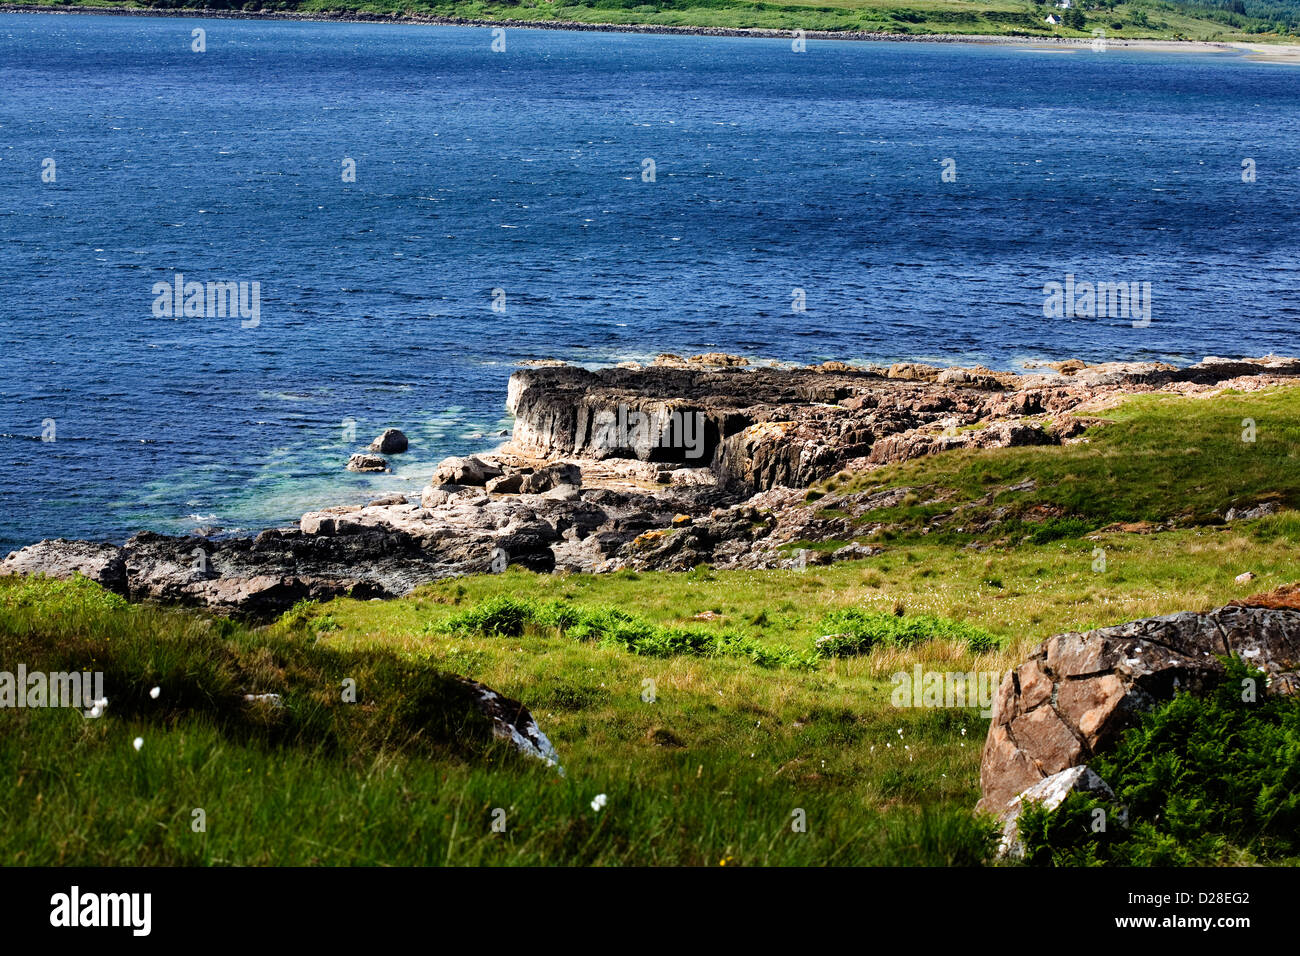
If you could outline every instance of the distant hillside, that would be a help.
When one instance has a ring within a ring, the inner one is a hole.
[[[495,20],[553,21],[708,28],[753,28],[966,35],[1091,37],[1101,30],[1108,37],[1138,39],[1154,38],[1221,41],[1261,41],[1291,39],[1300,34],[1300,0],[1130,0],[1046,0],[906,0],[905,4],[882,0],[808,0],[804,2],[752,2],[748,0],[448,0],[154,0],[86,0],[76,5],[67,0],[32,0],[39,6],[123,6],[159,9],[211,9],[249,12],[366,13],[385,15],[417,15]]]

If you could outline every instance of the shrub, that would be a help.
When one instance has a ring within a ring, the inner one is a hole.
[[[848,656],[865,653],[877,646],[910,647],[937,639],[958,640],[971,650],[980,653],[993,650],[1001,646],[997,637],[979,627],[932,615],[907,616],[849,608],[830,613],[823,619],[821,627],[831,637],[818,640],[818,654],[827,657]]]
[[[746,658],[759,666],[804,668],[815,665],[815,654],[803,654],[784,646],[765,644],[747,636],[726,632],[719,633],[702,628],[680,628],[654,624],[618,608],[606,606],[586,607],[572,605],[558,599],[540,603],[501,595],[453,616],[440,629],[447,633],[483,636],[518,636],[529,626],[552,628],[564,636],[647,656],[665,657],[677,655],[706,656],[720,655]]]
[[[470,633],[488,636],[500,636],[517,637],[522,635],[526,626],[536,622],[537,606],[531,601],[504,595],[489,599],[474,607],[452,616],[444,627],[450,633]]]
[[[1028,536],[1031,543],[1036,544],[1043,544],[1058,540],[1077,538],[1092,531],[1097,527],[1097,523],[1073,516],[1052,518],[1034,526]]]
[[[1296,862],[1300,857],[1300,699],[1272,695],[1255,702],[1242,701],[1244,680],[1253,679],[1263,694],[1263,677],[1234,659],[1222,684],[1207,696],[1180,694],[1124,733],[1113,750],[1090,763],[1117,794],[1114,803],[1072,794],[1055,812],[1031,806],[1023,812],[1020,825],[1027,851],[1026,862],[1039,865],[1109,864],[1139,866],[1176,866],[1250,862]],[[1108,825],[1104,832],[1093,832],[1094,810],[1105,809]]]

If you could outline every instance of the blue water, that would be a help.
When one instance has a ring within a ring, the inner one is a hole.
[[[979,362],[1003,368],[1042,358],[1198,360],[1204,354],[1300,353],[1300,70],[1228,56],[1107,52],[1042,53],[1002,47],[812,41],[801,55],[781,41],[509,30],[504,54],[484,29],[7,14],[0,28],[0,552],[49,535],[120,538],[135,530],[260,529],[315,507],[398,490],[415,494],[441,456],[494,446],[505,420],[505,383],[517,360],[551,357],[589,363],[718,349],[786,360]],[[1111,318],[1044,319],[1042,286],[1072,273],[1083,279],[1152,282],[1152,325]],[[246,330],[237,318],[154,318],[152,285],[179,272],[194,280],[260,281],[261,325]],[[390,477],[344,474],[346,456],[386,426],[402,427],[413,441]],[[1244,157],[1257,161],[1258,182],[1241,182]],[[206,29],[207,52],[190,51],[193,28]],[[357,161],[356,183],[342,182],[343,158]],[[493,288],[506,290],[506,313],[491,311]],[[57,182],[41,182],[43,159],[55,159]],[[793,288],[806,290],[807,312],[791,310]],[[940,181],[946,157],[956,160],[956,182]],[[53,419],[56,441],[40,442],[44,420]],[[655,182],[642,182],[644,159],[656,162]],[[345,419],[356,421],[357,441],[344,441]]]

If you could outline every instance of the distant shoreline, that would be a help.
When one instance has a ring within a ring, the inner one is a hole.
[[[294,22],[383,23],[494,28],[543,29],[590,32],[774,39],[790,39],[795,31],[786,29],[599,23],[561,20],[483,19],[416,15],[380,14],[361,12],[313,12],[239,11],[198,8],[149,8],[33,5],[0,3],[0,13],[78,14],[213,19],[276,20]],[[1089,37],[1064,37],[963,34],[910,34],[886,32],[806,30],[805,39],[929,43],[963,43],[1008,46],[1030,45],[1048,48],[1089,49],[1094,40]],[[1268,44],[1250,45],[1216,41],[1106,38],[1107,47],[1155,51],[1182,52],[1258,53],[1260,47],[1267,51],[1292,51],[1300,61],[1300,47]]]

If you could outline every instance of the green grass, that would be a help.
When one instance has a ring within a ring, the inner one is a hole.
[[[1085,443],[1047,448],[1011,448],[980,452],[960,450],[834,481],[836,496],[904,487],[914,491],[897,506],[872,512],[859,519],[864,526],[884,522],[893,535],[909,536],[932,524],[936,517],[957,510],[956,520],[945,523],[938,538],[949,543],[1029,537],[1035,543],[1078,536],[1113,523],[1212,525],[1230,508],[1272,502],[1291,509],[1300,504],[1300,388],[1281,387],[1261,392],[1223,394],[1211,399],[1158,395],[1138,396],[1098,415],[1109,423],[1088,430]],[[1247,418],[1255,423],[1254,441],[1242,441]],[[1015,491],[1013,487],[1031,478],[1037,484],[1033,491]],[[812,490],[820,507],[824,507],[826,486]]]
[[[103,670],[111,706],[98,721],[62,710],[0,710],[0,862],[29,864],[306,864],[755,865],[980,863],[990,861],[992,829],[972,816],[985,722],[978,709],[893,707],[891,674],[913,670],[1003,673],[1049,634],[1223,603],[1295,580],[1300,523],[1295,512],[1229,526],[1214,522],[1212,504],[1268,496],[1294,502],[1299,389],[1206,398],[1142,398],[1113,409],[1085,446],[943,454],[853,479],[863,491],[896,486],[930,489],[897,512],[883,552],[866,559],[792,571],[540,575],[518,570],[433,583],[400,600],[305,603],[261,628],[124,602],[86,582],[0,579],[0,669]],[[972,503],[1031,474],[1040,478],[1037,491],[994,495],[995,507],[1024,495],[1023,527],[1037,504],[1058,506],[1057,523],[1038,536],[930,532],[909,513],[936,491]],[[488,738],[447,675],[469,676],[524,702],[559,750],[564,777]],[[1196,862],[1288,857],[1228,834],[1224,845],[1184,841]],[[1118,518],[1191,520],[1168,530],[1080,533]],[[1237,450],[1229,438],[1243,416],[1259,422],[1256,447]],[[244,702],[245,693],[280,693],[282,708]],[[357,703],[340,699],[343,679],[356,680]],[[196,807],[206,813],[206,832],[191,829]],[[495,809],[505,810],[506,831],[492,830]],[[1247,569],[1257,576],[1248,586],[1232,579]],[[791,827],[803,809],[807,832]]]
[[[847,656],[866,653],[881,647],[912,648],[933,640],[952,640],[964,645],[974,652],[980,653],[998,649],[999,639],[980,627],[931,615],[908,616],[882,612],[868,612],[854,607],[832,612],[824,620],[821,628],[829,633],[818,641],[818,648],[825,656]]]
[[[780,3],[745,0],[594,0],[517,0],[316,0],[242,3],[218,0],[81,0],[81,5],[172,9],[192,7],[254,11],[345,12],[452,17],[481,20],[561,21],[610,24],[824,31],[859,31],[904,34],[1092,37],[1094,29],[1103,29],[1109,37],[1141,39],[1246,40],[1257,42],[1294,37],[1299,13],[1293,3],[1247,1],[1245,16],[1212,5],[1154,0],[1116,4],[1112,9],[1087,11],[1081,28],[1048,25],[1043,21],[1054,6],[1021,0],[909,0],[905,4],[883,0],[790,0]],[[62,0],[35,0],[42,5],[67,6]]]

